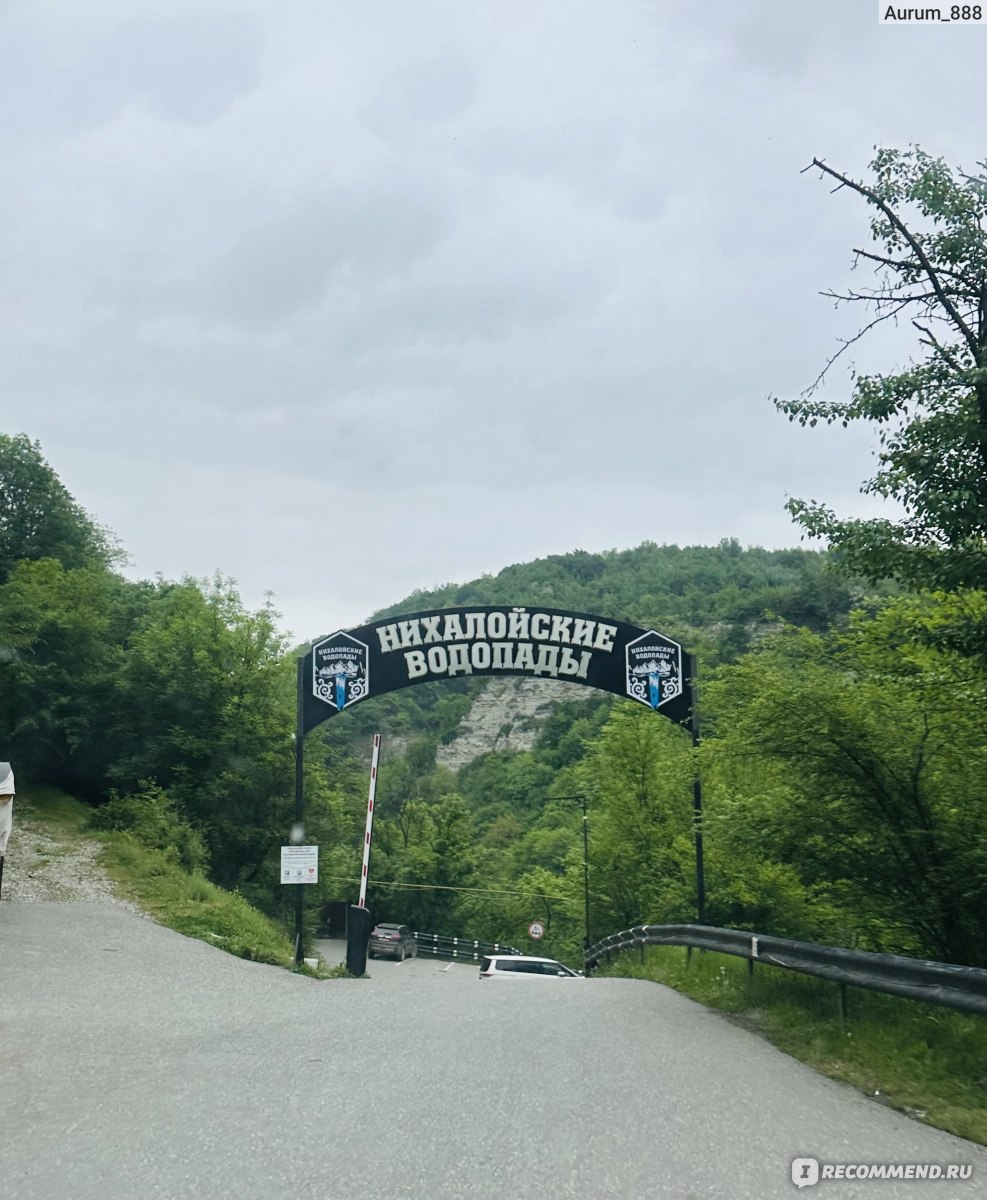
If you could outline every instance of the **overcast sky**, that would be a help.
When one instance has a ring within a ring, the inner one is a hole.
[[[803,390],[856,319],[817,294],[847,281],[852,246],[866,244],[865,206],[801,170],[815,156],[860,177],[877,145],[917,144],[970,171],[985,154],[985,27],[879,26],[877,0],[485,0],[280,0],[0,0],[0,429],[33,437],[70,491],[128,550],[131,577],[232,575],[251,608],[269,593],[298,640],[355,624],[416,588],[466,579],[547,554],[657,543],[799,545],[783,503],[789,495],[826,500],[847,516],[875,511],[856,489],[873,470],[871,430],[799,430],[769,400]],[[891,335],[873,340],[852,360],[867,370],[901,364],[913,343]],[[825,395],[845,394],[849,374],[837,370]]]

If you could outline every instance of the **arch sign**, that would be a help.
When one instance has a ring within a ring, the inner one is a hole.
[[[473,607],[437,610],[390,617],[356,629],[337,632],[314,643],[301,662],[299,727],[302,734],[359,702],[412,685],[463,676],[511,675],[561,680],[597,688],[638,702],[691,729],[693,663],[680,644],[658,632],[588,614],[538,607]]]
[[[510,675],[566,681],[600,689],[645,705],[689,730],[695,747],[699,740],[698,719],[693,707],[694,658],[678,643],[656,631],[583,613],[539,607],[514,606],[442,609],[391,617],[320,639],[297,662],[298,701],[295,746],[295,825],[301,832],[304,818],[304,735],[328,719],[362,701],[412,685],[463,676]],[[693,786],[695,825],[698,921],[705,924],[700,781],[696,774]],[[295,966],[300,966],[303,940],[303,888],[296,888]]]

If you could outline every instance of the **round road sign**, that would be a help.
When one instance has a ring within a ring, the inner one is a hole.
[[[528,930],[529,935],[533,940],[541,939],[544,935],[545,930],[543,924],[539,921],[534,921],[529,925]]]

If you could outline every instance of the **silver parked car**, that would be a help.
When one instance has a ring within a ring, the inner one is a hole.
[[[546,958],[516,955],[495,955],[484,957],[481,962],[479,975],[481,979],[494,978],[513,979],[582,978],[582,974],[573,971],[558,961]]]

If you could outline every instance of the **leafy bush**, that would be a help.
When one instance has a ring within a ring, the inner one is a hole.
[[[162,851],[168,859],[189,873],[204,872],[208,866],[209,856],[202,836],[180,813],[165,791],[152,782],[142,780],[139,792],[121,795],[114,790],[109,801],[93,812],[90,822],[93,827],[102,831],[127,833],[147,848]]]

